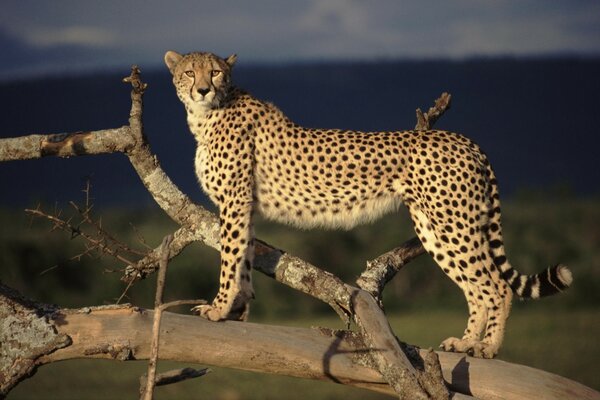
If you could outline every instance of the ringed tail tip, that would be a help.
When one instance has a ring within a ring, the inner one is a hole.
[[[556,274],[558,278],[564,286],[563,290],[567,288],[572,284],[573,280],[573,278],[571,270],[566,266],[562,264],[558,264],[555,268],[556,268]]]
[[[567,289],[572,284],[573,280],[572,273],[568,267],[562,264],[557,264],[556,266],[550,267],[544,272],[536,276],[538,284],[537,286],[537,290],[531,292],[533,298],[543,297],[561,292]]]

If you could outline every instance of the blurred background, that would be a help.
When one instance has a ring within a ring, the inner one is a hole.
[[[600,389],[595,364],[600,356],[600,269],[600,169],[598,165],[600,113],[600,3],[596,1],[391,1],[364,2],[345,0],[246,1],[211,2],[109,1],[2,1],[0,19],[0,137],[114,128],[128,123],[129,87],[120,82],[137,63],[148,86],[144,106],[145,132],[165,171],[194,200],[211,208],[198,185],[193,172],[194,141],[188,131],[184,113],[162,61],[165,50],[210,51],[223,56],[239,54],[233,81],[258,97],[275,103],[292,119],[305,126],[365,130],[400,130],[415,127],[415,108],[427,109],[444,90],[453,94],[452,107],[434,127],[459,132],[477,141],[490,157],[500,182],[507,253],[513,265],[528,274],[561,261],[572,268],[576,282],[566,294],[535,302],[515,302],[500,358],[548,370]],[[74,212],[69,202],[85,202],[83,190],[90,181],[94,214],[106,230],[135,248],[154,247],[176,227],[155,204],[122,154],[65,159],[51,158],[0,163],[0,280],[37,300],[72,308],[116,302],[126,288],[115,272],[123,266],[108,257],[82,256],[86,243],[25,214],[23,210],[38,207],[67,216]],[[400,339],[419,345],[436,347],[446,336],[462,334],[467,314],[462,294],[426,255],[403,269],[386,289],[385,308]],[[369,260],[414,236],[405,209],[374,224],[346,232],[303,231],[258,220],[257,236],[353,282]],[[137,392],[137,376],[146,368],[144,363],[71,361],[45,367],[11,393],[9,399],[42,398],[132,398]],[[218,369],[207,377],[157,390],[158,398],[277,399],[282,388],[290,398],[381,398],[367,392],[308,381]],[[342,328],[328,307],[255,273],[257,298],[253,305],[252,321],[301,326],[321,325]],[[171,265],[167,285],[167,299],[211,297],[217,289],[218,254],[197,244],[186,249]],[[132,287],[123,299],[146,308],[152,305],[154,277]]]

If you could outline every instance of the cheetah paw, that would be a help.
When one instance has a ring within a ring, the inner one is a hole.
[[[234,320],[240,320],[244,321],[247,320],[249,313],[249,304],[245,304],[235,309],[228,309],[219,307],[212,304],[202,304],[196,306],[191,309],[192,313],[199,315],[199,316],[211,321]]]
[[[481,358],[494,358],[498,351],[498,347],[487,343],[472,339],[462,339],[451,337],[442,342],[439,347],[445,351],[466,353],[471,356]]]
[[[221,310],[217,307],[210,304],[202,304],[196,306],[191,309],[192,313],[200,316],[211,321],[219,321],[225,319],[222,314]]]

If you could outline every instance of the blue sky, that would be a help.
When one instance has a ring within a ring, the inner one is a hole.
[[[4,56],[0,58],[0,78],[124,66],[137,63],[143,66],[154,66],[160,63],[165,50],[172,49],[183,51],[202,50],[225,55],[236,52],[240,62],[256,63],[343,59],[412,58],[457,58],[502,55],[527,56],[566,54],[600,56],[600,0],[455,0],[440,1],[428,0],[408,1],[392,0],[370,1],[346,0],[237,0],[227,1],[177,0],[173,1],[137,0],[70,1],[3,0],[0,15],[0,48]]]

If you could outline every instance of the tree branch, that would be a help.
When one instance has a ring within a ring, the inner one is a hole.
[[[185,368],[168,371],[157,375],[156,374],[155,386],[161,386],[175,383],[194,378],[201,377],[212,371],[210,369],[206,368],[201,369]],[[146,393],[147,378],[146,373],[140,377],[140,393]]]
[[[49,156],[69,157],[74,156],[124,152],[136,145],[128,125],[120,128],[83,132],[49,134],[45,135],[37,134],[12,138],[6,138],[0,139],[0,161],[7,161],[33,159]]]
[[[442,114],[450,108],[451,100],[451,95],[445,91],[435,102],[433,107],[430,108],[425,114],[417,107],[416,113],[417,123],[414,130],[428,130],[432,128],[435,123],[439,118]]]
[[[365,355],[381,351],[367,346],[360,335],[349,331],[333,331],[275,326],[231,321],[216,323],[195,317],[164,312],[162,321],[160,359],[173,360],[335,382],[390,394],[395,393],[382,375],[366,361]],[[75,310],[59,309],[29,302],[5,286],[0,284],[0,314],[2,321],[17,307],[20,311],[12,320],[21,322],[20,329],[33,318],[37,320],[38,329],[49,333],[42,345],[44,351],[30,352],[28,345],[37,343],[39,336],[31,334],[24,337],[22,330],[14,329],[12,334],[18,334],[18,345],[9,356],[2,347],[0,354],[0,395],[7,393],[6,378],[14,378],[15,373],[8,374],[15,358],[32,368],[56,361],[79,358],[97,358],[123,360],[141,360],[150,357],[151,350],[153,311],[129,306],[89,307]],[[497,360],[481,360],[458,354],[438,352],[442,375],[455,393],[453,398],[507,399],[542,398],[549,400],[569,398],[596,399],[599,393],[576,382],[542,371]],[[11,333],[1,329],[2,343],[11,343],[4,339]],[[425,350],[420,353],[427,359]]]
[[[357,280],[357,285],[364,290],[372,294],[375,299],[377,299],[382,307],[382,292],[385,286],[396,274],[405,265],[420,255],[425,253],[425,250],[418,238],[414,237],[398,247],[380,256],[373,260],[367,262],[367,267]],[[434,106],[429,109],[427,113],[423,113],[419,108],[416,111],[417,122],[415,128],[417,130],[426,130],[431,129],[437,120],[450,108],[451,100],[451,95],[445,91],[439,98],[435,100]]]
[[[207,373],[208,369],[200,370],[196,370],[191,368],[187,368],[170,371],[157,375],[156,370],[159,357],[159,345],[161,321],[163,312],[169,307],[177,305],[195,303],[193,304],[205,303],[205,300],[197,301],[178,301],[167,303],[163,303],[163,295],[166,282],[166,276],[169,259],[170,247],[173,240],[173,235],[167,235],[163,240],[160,247],[159,272],[157,278],[154,312],[152,328],[151,353],[149,360],[147,373],[140,380],[140,399],[145,400],[153,400],[154,386],[176,383],[180,381],[202,376]]]
[[[378,301],[380,306],[383,306],[382,301],[382,293],[385,286],[403,267],[415,258],[425,253],[425,250],[418,238],[414,237],[398,247],[390,251],[379,256],[375,259],[367,262],[367,267],[361,274],[356,282],[359,287],[368,292]]]
[[[172,240],[172,236],[167,235],[163,240],[161,247],[161,255],[159,263],[159,272],[157,278],[154,309],[154,313],[152,329],[151,354],[148,364],[147,378],[143,389],[139,390],[142,394],[141,398],[144,400],[152,400],[156,378],[156,369],[159,351],[159,345],[161,318],[163,310],[161,308],[163,301],[163,296],[166,278],[167,269],[169,257],[169,246]]]
[[[174,335],[166,342],[177,345],[177,349],[169,347],[161,349],[161,357],[183,361],[205,356],[207,348],[231,347],[230,358],[208,352],[206,361],[192,360],[209,364],[322,379],[328,379],[390,393],[390,387],[403,398],[448,398],[448,393],[440,376],[440,366],[432,352],[425,352],[425,359],[409,360],[399,346],[381,310],[365,291],[346,285],[335,276],[263,242],[257,241],[256,247],[255,268],[285,284],[327,302],[347,320],[351,315],[363,333],[359,340],[352,334],[317,344],[308,358],[299,342],[310,348],[313,337],[302,339],[306,332],[277,327],[262,327],[247,323],[240,325],[231,322],[215,324],[195,318],[180,320],[181,316],[165,313],[165,322],[184,329],[168,329]],[[119,151],[125,153],[147,189],[162,209],[181,226],[175,238],[177,244],[173,253],[177,253],[195,239],[219,250],[219,229],[217,217],[192,201],[176,187],[162,169],[157,158],[151,151],[143,132],[142,115],[142,98],[146,85],[139,79],[139,69],[133,66],[131,75],[125,80],[133,85],[129,126],[111,130],[57,135],[38,135],[22,138],[0,140],[0,161],[41,157],[48,155],[67,156],[105,153]],[[84,315],[63,310],[54,314],[55,330],[61,334],[76,329],[81,338],[90,334],[87,322],[93,316],[99,318],[107,329],[104,343],[95,336],[86,341],[35,359],[39,363],[81,356],[108,357],[115,353],[126,359],[130,354],[137,358],[148,358],[146,341],[133,348],[129,342],[133,336],[128,327],[118,326],[124,318],[132,318],[139,325],[136,331],[149,332],[148,327],[150,312],[124,308],[94,310]],[[422,246],[413,240],[371,262],[370,275],[365,278],[376,290],[367,289],[378,297],[385,282],[406,263],[423,252]],[[142,277],[156,267],[159,256],[155,251],[135,264],[131,262],[125,279],[130,281]],[[433,123],[445,109],[442,102],[436,104],[437,109],[421,115],[417,126]],[[247,332],[270,337],[281,335],[275,346],[248,337]],[[369,361],[362,358],[364,364],[361,368],[346,352],[344,345],[352,355],[365,354]],[[454,385],[453,375],[444,373],[444,378]],[[194,336],[188,336],[187,329],[198,334],[205,342]],[[346,342],[344,338],[353,338],[358,347]],[[219,346],[206,345],[217,338]],[[382,377],[391,385],[383,384]],[[202,352],[192,351],[202,347]],[[238,327],[246,333],[237,332]]]

